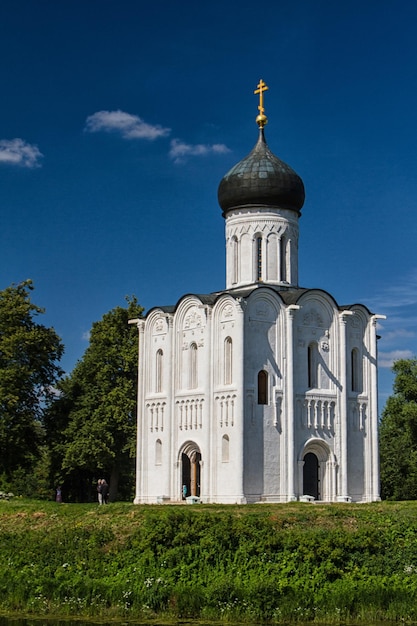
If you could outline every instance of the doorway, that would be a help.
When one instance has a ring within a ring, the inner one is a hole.
[[[317,457],[314,453],[310,452],[304,456],[303,475],[303,495],[308,495],[314,497],[316,501],[321,499],[320,489],[319,466],[319,461]]]
[[[181,480],[182,488],[182,498],[184,501],[187,496],[191,495],[191,466],[189,457],[183,452],[181,457],[182,461],[182,482]]]
[[[201,454],[196,444],[189,442],[184,448],[181,454],[181,464],[182,468],[181,477],[181,491],[183,500],[187,497],[191,496],[200,497],[201,493]]]

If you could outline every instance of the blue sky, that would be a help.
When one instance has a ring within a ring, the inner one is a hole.
[[[295,169],[306,186],[306,201],[300,223],[300,286],[324,288],[341,304],[362,302],[376,313],[388,315],[380,330],[380,405],[392,391],[391,359],[417,355],[417,218],[417,37],[417,3],[413,0],[264,0],[260,5],[244,0],[177,1],[167,0],[2,0],[0,7],[0,235],[0,289],[30,277],[34,282],[33,301],[47,309],[42,322],[55,327],[67,348],[62,366],[69,372],[87,347],[90,325],[134,293],[144,308],[175,303],[184,293],[208,293],[225,287],[224,223],[217,201],[217,187],[223,175],[251,150],[257,139],[257,97],[252,93],[261,77],[270,86],[264,100],[269,122],[265,133],[271,150]]]

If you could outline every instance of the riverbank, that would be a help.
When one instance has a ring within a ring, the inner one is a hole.
[[[52,616],[78,616],[128,619],[142,621],[158,619],[269,622],[279,623],[299,621],[368,623],[386,621],[417,622],[417,502],[325,505],[301,503],[273,505],[229,506],[206,505],[178,506],[136,506],[125,503],[98,506],[12,500],[0,502],[0,608],[3,613]]]

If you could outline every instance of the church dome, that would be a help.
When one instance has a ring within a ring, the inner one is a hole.
[[[225,175],[221,181],[218,190],[218,200],[223,212],[223,216],[230,210],[250,205],[254,205],[294,210],[299,214],[304,203],[305,193],[303,182],[296,172],[272,153],[267,144],[265,139],[263,127],[260,127],[259,138],[257,143],[251,152]]]

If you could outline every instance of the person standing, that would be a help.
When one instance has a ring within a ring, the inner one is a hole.
[[[108,495],[109,487],[105,479],[102,479],[101,484],[101,490],[102,500],[102,504],[107,504],[108,502]]]
[[[100,506],[101,505],[103,504],[102,483],[104,481],[101,479],[99,479],[97,483],[98,502]]]

